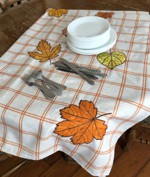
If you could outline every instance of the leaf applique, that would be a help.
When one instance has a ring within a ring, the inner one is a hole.
[[[111,113],[104,114],[97,117],[96,118],[97,112],[98,111],[95,107],[93,103],[93,102],[85,100],[81,100],[79,104],[79,106],[72,104],[65,108],[61,110],[60,109],[61,117],[66,120],[63,121],[58,123],[56,129],[55,127],[54,133],[64,137],[68,137],[73,136],[71,139],[71,141],[75,144],[81,144],[85,143],[87,144],[93,141],[94,138],[98,140],[101,140],[105,134],[107,127],[107,126],[103,120],[99,120],[98,118],[105,115],[109,114]]]
[[[67,38],[67,28],[65,28],[62,30],[62,34],[66,36]]]
[[[126,60],[126,55],[124,53],[115,51],[110,54],[107,52],[99,53],[101,54],[97,55],[97,60],[102,64],[105,66],[106,66],[111,69],[112,69],[119,65],[123,64]]]
[[[48,12],[49,17],[50,16],[54,16],[59,18],[60,17],[63,15],[67,14],[68,11],[65,9],[49,9]]]
[[[114,14],[115,13],[109,12],[99,12],[95,15],[103,18],[111,18]]]
[[[29,55],[35,59],[41,61],[39,62],[44,62],[48,60],[50,60],[50,64],[51,63],[51,59],[52,59],[58,56],[59,51],[60,53],[61,45],[59,44],[54,47],[53,47],[45,40],[41,40],[38,45],[37,48],[38,51],[36,52],[28,52]]]
[[[99,53],[101,54],[97,55],[97,58],[99,62],[105,66],[106,66],[111,69],[112,69],[119,65],[123,64],[126,60],[126,55],[124,53],[116,51],[115,51],[110,54],[107,52]]]

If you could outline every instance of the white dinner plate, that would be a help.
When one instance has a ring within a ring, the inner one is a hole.
[[[70,49],[71,50],[76,53],[86,55],[92,55],[101,53],[106,51],[113,47],[116,42],[117,38],[117,34],[111,27],[110,34],[110,40],[104,45],[100,47],[92,49],[83,49],[77,48],[72,45],[67,41],[67,44]]]
[[[110,25],[108,21],[108,20],[105,19],[97,16],[84,16],[86,17],[81,17],[74,20],[67,26],[67,34],[68,38],[69,38],[74,41],[83,41],[81,42],[92,41],[101,40],[101,39],[109,37],[110,29]]]

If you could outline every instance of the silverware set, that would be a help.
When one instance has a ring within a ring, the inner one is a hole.
[[[53,62],[52,64],[54,64],[57,69],[58,70],[66,72],[74,73],[77,74],[89,83],[89,84],[94,85],[95,81],[94,83],[94,80],[98,79],[98,76],[103,77],[107,76],[106,75],[106,74],[101,73],[101,71],[97,69],[93,69],[81,66],[78,65],[73,63],[69,62],[66,60],[62,58],[61,57],[60,61]]]
[[[46,99],[51,100],[56,96],[58,95],[58,96],[62,95],[62,91],[66,89],[66,86],[63,85],[55,82],[51,80],[50,80],[44,76],[42,75],[42,71],[40,70],[36,71],[34,71],[29,75],[22,78],[22,79],[27,85],[31,86],[35,86],[40,89],[43,94],[44,95]]]
[[[61,84],[55,82],[49,79],[44,76],[43,75],[41,70],[36,70],[31,73],[31,74],[24,77],[21,79],[29,86],[36,86],[43,94],[46,99],[51,100],[56,96],[58,96],[62,95],[62,91],[66,89],[67,87]],[[68,72],[77,74],[90,84],[93,85],[95,84],[94,80],[98,79],[98,76],[103,77],[107,76],[106,75],[106,74],[101,73],[101,71],[97,69],[88,68],[86,67],[80,66],[76,64],[69,62],[66,60],[62,58],[58,61],[54,62],[53,63],[57,69],[58,70],[65,72]]]

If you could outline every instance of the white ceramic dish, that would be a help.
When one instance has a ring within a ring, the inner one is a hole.
[[[93,49],[101,46],[108,42],[110,38],[110,31],[108,36],[107,34],[107,38],[106,39],[105,35],[101,37],[101,40],[98,39],[94,41],[82,41],[72,40],[69,38],[67,38],[67,41],[72,45],[77,48],[84,49]]]
[[[103,45],[108,42],[108,41],[110,37],[110,26],[109,22],[105,19],[100,17],[94,16],[87,16],[85,17],[81,17],[73,21],[68,25],[67,30],[67,39],[73,46],[84,49],[95,48],[99,46]]]
[[[67,44],[70,49],[71,50],[76,53],[86,55],[92,55],[101,53],[106,51],[113,47],[116,42],[117,38],[117,33],[112,29],[110,29],[110,40],[104,45],[97,48],[91,49],[80,49],[75,47],[68,42],[70,41],[67,41]]]

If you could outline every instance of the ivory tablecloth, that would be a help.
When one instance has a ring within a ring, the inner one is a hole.
[[[118,139],[126,130],[145,118],[150,114],[150,37],[150,15],[146,12],[113,11],[113,16],[108,19],[112,27],[117,33],[117,41],[111,51],[119,51],[124,53],[127,58],[125,62],[111,70],[97,61],[96,55],[87,56],[85,55],[79,55],[73,52],[67,47],[65,35],[62,32],[72,20],[79,17],[92,15],[96,15],[98,11],[94,10],[68,10],[59,17],[52,16],[48,15],[48,11],[16,41],[14,45],[1,57],[0,62],[0,150],[18,156],[25,158],[38,160],[50,155],[57,151],[62,151],[69,155],[74,159],[86,170],[94,176],[105,176],[109,174],[113,164],[115,146]],[[72,105],[78,106],[81,100],[93,103],[97,109],[97,116],[107,113],[112,114],[100,117],[105,123],[107,127],[106,132],[101,141],[94,138],[92,142],[78,145],[73,144],[69,137],[63,137],[58,135],[54,132],[57,123],[64,121],[60,114],[61,110]],[[56,68],[48,61],[42,63],[29,56],[28,52],[37,51],[36,47],[43,38],[54,47],[59,44],[61,45],[61,50],[56,58],[51,60],[54,61],[61,57],[83,66],[99,69],[108,76],[104,78],[100,78],[96,81],[94,86],[89,84],[77,75],[56,70]],[[44,75],[50,79],[67,86],[62,96],[57,96],[54,100],[50,101],[46,100],[40,91],[35,87],[30,87],[23,82],[21,78],[37,68],[42,70]]]

